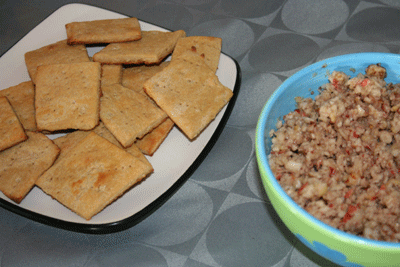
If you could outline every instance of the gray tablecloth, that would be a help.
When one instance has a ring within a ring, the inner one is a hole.
[[[332,266],[333,264],[312,252],[290,233],[277,216],[262,187],[255,158],[254,143],[255,129],[259,113],[270,95],[285,79],[300,69],[318,60],[342,54],[358,52],[384,52],[399,53],[400,42],[400,2],[393,0],[297,0],[275,1],[249,0],[175,0],[125,1],[87,0],[82,2],[125,14],[173,30],[183,29],[190,35],[208,35],[221,37],[223,41],[222,51],[237,60],[242,72],[242,84],[236,103],[229,120],[219,139],[205,160],[184,185],[161,207],[132,228],[116,233],[101,235],[83,234],[51,227],[25,218],[0,207],[0,266],[186,266],[288,266],[292,267],[309,266]],[[0,54],[4,53],[39,23],[60,7],[73,1],[61,0],[46,0],[38,1],[10,0],[0,2]]]

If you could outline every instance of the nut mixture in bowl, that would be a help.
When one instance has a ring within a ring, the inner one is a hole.
[[[271,131],[272,141],[272,149],[269,157],[270,167],[282,187],[293,200],[316,218],[334,227],[346,232],[372,239],[395,242],[400,242],[400,84],[387,84],[384,79],[386,75],[386,69],[378,64],[368,66],[365,74],[358,74],[354,79],[342,72],[333,71],[329,78],[329,82],[320,88],[321,93],[313,99],[296,97],[297,109],[284,116],[278,123],[276,131]]]

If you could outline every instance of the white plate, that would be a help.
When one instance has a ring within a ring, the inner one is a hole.
[[[0,192],[0,206],[26,217],[50,225],[74,231],[103,233],[119,231],[131,227],[157,208],[177,190],[189,177],[205,157],[215,142],[223,128],[233,107],[240,86],[240,71],[237,62],[222,53],[217,74],[222,84],[234,91],[234,95],[229,104],[223,108],[216,118],[195,141],[190,141],[175,127],[154,155],[148,158],[154,168],[154,173],[139,185],[132,188],[116,201],[111,204],[89,221],[80,217],[43,192],[35,186],[21,203],[17,205]],[[16,85],[22,82],[30,80],[24,60],[24,53],[61,40],[66,39],[65,24],[75,21],[122,18],[127,16],[96,7],[80,4],[70,4],[62,7],[53,13],[18,42],[0,58],[0,78],[1,90]],[[169,31],[160,27],[141,21],[140,20],[141,30],[154,30]],[[88,47],[89,56],[100,50],[100,47]],[[49,137],[53,139],[54,135]]]

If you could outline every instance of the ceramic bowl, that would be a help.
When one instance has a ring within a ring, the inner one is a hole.
[[[301,70],[285,80],[267,101],[260,115],[256,130],[256,155],[261,178],[269,199],[283,222],[299,240],[312,250],[323,257],[337,264],[344,266],[400,266],[400,243],[396,243],[372,240],[347,233],[330,226],[313,217],[293,201],[284,191],[274,176],[269,165],[268,157],[271,147],[271,140],[269,133],[271,129],[276,129],[276,121],[296,108],[295,96],[315,98],[318,93],[318,88],[328,82],[328,75],[334,70],[343,72],[353,77],[360,73],[364,73],[368,65],[380,63],[387,71],[386,82],[400,83],[400,55],[385,53],[358,53],[334,57],[319,61]]]

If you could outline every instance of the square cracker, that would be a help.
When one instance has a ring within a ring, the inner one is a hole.
[[[117,84],[103,87],[102,90],[103,95],[101,98],[100,118],[106,127],[125,148],[133,144],[136,138],[140,138],[157,126],[167,118],[167,114],[155,105],[145,96],[141,94]]]
[[[169,64],[169,60],[156,65],[147,65],[129,66],[124,69],[122,75],[122,85],[133,90],[140,93],[145,94],[143,87],[144,82],[163,69]]]
[[[60,152],[58,157],[55,162],[57,162],[61,160],[65,155],[68,155],[72,148],[76,145],[88,135],[91,131],[84,131],[78,130],[66,134],[62,136],[56,138],[52,141],[60,148]]]
[[[217,37],[205,36],[192,36],[179,39],[176,45],[172,55],[171,61],[178,57],[187,51],[192,51],[200,55],[204,58],[206,64],[215,72],[217,70],[221,53],[222,39]]]
[[[38,130],[45,130],[50,132],[71,129],[91,130],[99,123],[100,83],[100,79],[101,67],[99,63],[93,62],[85,62],[83,63],[43,65],[38,67],[36,89],[36,96],[35,101],[37,126]]]
[[[110,19],[88,21],[76,22],[72,22],[65,25],[66,29],[68,44],[86,44],[107,43],[124,42],[137,40],[141,38],[141,30],[138,18],[133,18]]]
[[[22,125],[19,120],[11,105],[6,97],[2,96],[0,99],[0,151],[4,150],[13,146],[27,139],[27,136]]]
[[[61,149],[59,157],[58,156],[57,161],[61,159],[64,155],[68,154],[71,149],[82,140],[91,132],[94,132],[100,136],[106,139],[118,147],[123,149],[129,153],[136,157],[144,163],[151,166],[150,162],[147,159],[137,146],[133,144],[133,145],[127,148],[123,148],[116,138],[109,132],[101,121],[98,126],[96,126],[93,130],[89,131],[82,131],[80,130],[69,133],[63,136],[57,138],[53,140],[56,145]]]
[[[142,38],[139,40],[131,42],[119,43],[113,43],[108,45],[100,51],[93,55],[93,61],[109,64],[158,64],[170,54],[171,54],[178,40],[179,39],[186,36],[186,34],[182,29],[174,32],[150,31],[142,31]]]
[[[89,62],[90,60],[85,45],[68,45],[66,40],[61,41],[57,42],[26,53],[25,54],[25,61],[27,68],[29,74],[33,82],[36,83],[36,75],[37,67],[41,65],[56,64],[62,64],[82,62]]]
[[[43,191],[88,221],[95,215],[137,183],[139,182],[151,173],[153,169],[127,152],[119,148],[110,142],[93,132],[92,132],[71,149],[70,153],[66,154],[60,161],[58,161],[39,178],[36,183]]]
[[[122,80],[123,65],[114,65],[104,64],[102,65],[101,74],[101,86],[111,85],[112,84],[117,83],[121,84]]]
[[[46,136],[41,133],[27,132],[29,138],[25,141],[4,151],[0,152],[0,174],[0,190],[9,198],[17,203],[20,203],[34,185],[37,179],[53,164],[59,153],[59,148]]]
[[[163,71],[156,74],[151,78],[145,82],[144,87],[145,91],[168,115],[181,130],[186,134],[189,139],[194,139],[215,117],[231,98],[233,93],[230,89],[221,84],[214,72],[208,67],[200,56],[190,51],[172,61]]]
[[[94,132],[100,136],[106,139],[115,145],[131,154],[132,155],[151,167],[152,167],[149,161],[148,160],[135,144],[132,144],[131,146],[124,148],[114,136],[104,125],[104,123],[100,122],[100,124],[92,130]]]
[[[159,147],[163,142],[173,127],[174,125],[173,121],[169,118],[168,118],[158,126],[151,131],[140,139],[137,140],[135,144],[139,148],[142,153],[147,155],[152,156]]]
[[[36,122],[35,115],[34,98],[35,96],[34,85],[32,81],[27,81],[19,84],[15,86],[10,87],[0,91],[0,96],[6,96],[13,108],[16,114],[19,119],[25,130],[32,131],[36,131]]]

